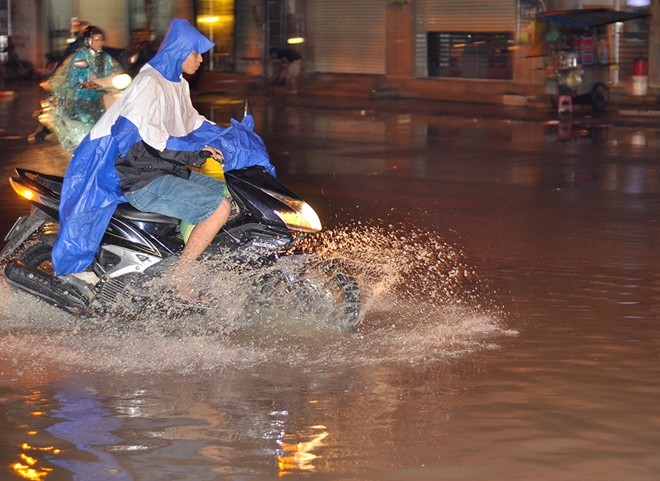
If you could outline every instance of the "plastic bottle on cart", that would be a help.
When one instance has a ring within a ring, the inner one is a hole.
[[[646,96],[648,89],[648,62],[642,55],[633,62],[632,91],[633,95],[638,96]]]

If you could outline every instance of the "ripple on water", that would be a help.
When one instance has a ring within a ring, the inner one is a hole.
[[[171,370],[185,372],[225,369],[244,369],[262,363],[284,363],[308,368],[324,364],[373,364],[395,362],[418,363],[426,360],[456,357],[480,349],[495,348],[497,336],[516,334],[505,327],[505,313],[488,284],[469,264],[461,251],[444,243],[436,234],[391,227],[383,228],[357,224],[339,228],[306,238],[300,245],[301,251],[317,253],[322,259],[339,259],[359,282],[363,307],[360,329],[353,333],[340,332],[328,324],[323,311],[300,312],[286,299],[272,300],[269,313],[255,308],[255,281],[262,274],[243,267],[239,270],[218,269],[222,259],[204,261],[186,274],[205,294],[204,302],[192,310],[165,312],[161,309],[176,304],[166,293],[172,291],[155,279],[152,284],[160,294],[155,301],[120,304],[120,308],[95,317],[75,318],[3,283],[0,305],[0,352],[7,353],[15,365],[39,365],[51,362],[92,370],[110,369],[117,372]],[[153,308],[154,302],[161,308],[156,314]]]

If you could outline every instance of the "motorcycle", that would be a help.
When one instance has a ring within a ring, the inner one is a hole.
[[[7,243],[0,253],[0,261],[6,262],[4,274],[8,283],[74,315],[94,315],[131,300],[131,296],[175,257],[185,247],[179,220],[163,215],[138,211],[128,204],[120,204],[114,213],[92,265],[82,273],[64,276],[55,276],[51,260],[52,246],[56,237],[62,177],[21,168],[9,179],[15,193],[31,202],[31,214],[19,217],[5,238]],[[356,280],[338,259],[323,259],[313,254],[299,252],[296,248],[300,236],[321,231],[321,223],[313,208],[274,177],[263,167],[254,166],[224,173],[232,204],[230,218],[214,240],[210,249],[226,253],[227,265],[247,266],[256,273],[254,302],[267,304],[279,295],[298,296],[303,310],[316,313],[319,302],[329,305],[330,318],[325,321],[343,331],[355,330],[361,320],[360,290]]]

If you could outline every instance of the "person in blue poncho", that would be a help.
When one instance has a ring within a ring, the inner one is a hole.
[[[205,161],[205,154],[224,161],[227,170],[260,164],[275,174],[262,141],[253,131],[253,120],[248,116],[240,123],[232,120],[231,126],[225,129],[207,120],[196,111],[191,102],[189,86],[182,73],[195,74],[202,61],[202,55],[214,44],[184,19],[174,19],[155,57],[144,66],[120,99],[105,113],[75,151],[65,175],[60,206],[60,231],[53,249],[53,263],[57,276],[83,271],[92,262],[117,203],[128,202],[139,210],[159,213],[181,219],[195,226],[180,257],[185,260],[195,259],[202,254],[227,220],[230,209],[225,183],[190,170],[188,166],[199,166]]]

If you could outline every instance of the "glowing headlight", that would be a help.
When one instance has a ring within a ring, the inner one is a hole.
[[[310,205],[303,201],[290,198],[264,189],[266,193],[288,206],[292,210],[279,210],[275,209],[274,211],[286,225],[289,229],[312,233],[322,231],[322,226],[319,217]]]
[[[10,184],[17,194],[24,198],[28,200],[33,200],[36,196],[35,192],[10,178]]]
[[[132,80],[130,75],[126,74],[119,74],[112,78],[112,85],[115,89],[119,90],[123,90],[124,89],[130,84]]]

